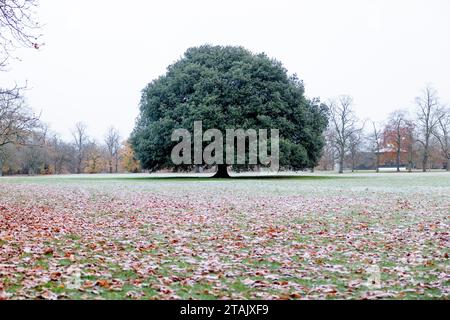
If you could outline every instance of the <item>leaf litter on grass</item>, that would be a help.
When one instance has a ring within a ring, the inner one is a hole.
[[[295,299],[448,299],[449,290],[449,184],[437,187],[417,188],[413,183],[405,184],[403,189],[384,187],[382,181],[363,178],[369,186],[353,180],[285,181],[206,181],[133,183],[129,182],[85,183],[32,183],[32,179],[17,183],[0,182],[0,299]]]

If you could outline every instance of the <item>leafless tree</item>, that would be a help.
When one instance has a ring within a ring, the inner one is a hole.
[[[380,128],[381,126],[374,122],[372,122],[372,124],[373,130],[371,136],[370,134],[370,139],[372,146],[372,150],[374,151],[376,159],[376,165],[375,163],[376,168],[376,172],[379,173],[380,171],[380,152],[382,148],[382,132]]]
[[[121,146],[120,140],[121,138],[119,133],[118,130],[113,127],[110,127],[105,137],[105,144],[107,148],[108,156],[109,172],[113,174],[113,161],[115,164],[115,170],[116,174],[118,171],[120,145]]]
[[[75,128],[72,133],[74,144],[76,160],[76,168],[77,174],[83,173],[83,163],[86,157],[86,150],[89,143],[89,138],[87,134],[87,128],[85,124],[78,122],[75,126]]]
[[[27,106],[21,94],[21,88],[16,88],[8,90],[0,89],[0,150],[5,146],[10,144],[25,145],[30,143],[29,139],[30,135],[39,125],[39,116],[36,116]],[[0,173],[2,166],[2,157],[0,157]]]
[[[352,108],[353,100],[350,96],[340,96],[337,100],[333,100],[329,103],[331,126],[334,132],[334,144],[336,148],[339,161],[339,173],[344,173],[344,165],[345,155],[349,147],[349,142],[352,135],[358,130],[357,125],[357,119]]]
[[[334,171],[335,169],[335,164],[337,159],[336,148],[334,144],[335,143],[334,130],[329,126],[325,132],[324,135],[325,145],[324,145],[322,157],[320,161],[320,167],[321,169],[326,171],[330,170]]]
[[[8,171],[12,172],[16,172],[17,166],[13,166],[17,163],[17,153],[16,146],[12,145],[7,145],[1,148],[0,149],[0,177],[3,173],[3,171],[5,164],[8,168]]]
[[[406,137],[408,153],[408,171],[411,172],[414,168],[414,154],[415,156],[417,138],[416,136],[417,132],[416,131],[416,127],[413,121],[409,121],[408,124],[407,128]]]
[[[447,171],[450,171],[450,107],[445,107],[447,108],[442,108],[438,117],[438,123],[432,132],[434,136],[438,142],[443,155],[447,162],[446,167]]]
[[[363,139],[363,133],[364,127],[361,127],[361,128],[354,130],[352,134],[350,136],[348,142],[348,147],[350,160],[352,171],[353,172],[355,172],[359,159],[361,155],[361,147]]]
[[[35,18],[35,10],[38,4],[38,0],[0,0],[0,69],[5,68],[8,60],[11,56],[12,51],[18,47],[28,47],[38,49],[40,45],[38,43],[40,36],[39,31],[40,27]]]
[[[49,142],[49,151],[50,157],[54,170],[54,174],[63,174],[63,168],[71,161],[74,151],[73,147],[63,141],[58,135],[54,134]]]
[[[30,135],[29,140],[29,144],[21,148],[22,149],[21,156],[21,162],[24,173],[31,175],[45,173],[46,160],[46,156],[47,150],[45,147],[45,136],[46,132],[35,131]]]
[[[0,147],[11,143],[24,144],[30,132],[38,126],[39,122],[39,116],[37,116],[27,107],[23,98],[20,93],[20,88],[16,88],[11,90],[0,90]]]
[[[417,140],[423,147],[423,159],[422,161],[423,171],[426,172],[428,163],[430,147],[430,142],[434,132],[436,128],[439,124],[439,119],[442,114],[440,110],[439,102],[436,90],[432,86],[427,86],[423,91],[422,96],[416,98],[416,103],[418,107],[418,112],[417,116],[419,131],[419,136]]]

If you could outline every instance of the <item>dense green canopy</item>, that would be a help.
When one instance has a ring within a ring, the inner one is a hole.
[[[310,100],[305,97],[303,83],[295,76],[290,76],[280,62],[269,58],[264,54],[254,54],[241,47],[205,46],[190,48],[179,61],[168,67],[167,73],[150,83],[142,92],[139,116],[131,139],[133,147],[144,168],[152,171],[161,169],[174,168],[171,158],[171,150],[177,143],[170,140],[174,129],[184,128],[193,131],[194,121],[203,121],[204,130],[215,128],[223,132],[227,129],[280,129],[280,164],[282,168],[298,170],[315,167],[320,157],[324,142],[322,134],[327,125],[327,108],[316,99]]]

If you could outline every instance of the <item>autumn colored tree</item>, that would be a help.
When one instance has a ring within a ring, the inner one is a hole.
[[[384,155],[384,162],[390,162],[395,159],[397,170],[397,172],[400,172],[400,167],[402,162],[406,162],[409,148],[413,145],[412,136],[412,132],[414,128],[413,122],[408,119],[405,111],[400,110],[392,113],[389,118],[388,123],[385,128],[383,134],[383,147],[385,150]],[[392,157],[396,157],[393,160]]]
[[[139,160],[137,160],[133,149],[131,145],[128,141],[126,141],[122,144],[123,146],[120,151],[121,167],[126,171],[132,173],[137,173],[141,171],[141,166]]]
[[[85,172],[91,174],[99,173],[102,172],[102,171],[105,166],[105,153],[100,146],[95,143],[95,141],[90,141],[86,146],[85,151],[86,159]]]

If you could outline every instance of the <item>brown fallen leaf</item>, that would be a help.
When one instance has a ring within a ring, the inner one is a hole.
[[[107,289],[111,287],[111,285],[108,280],[104,279],[100,280],[99,279],[96,283],[96,285]]]
[[[55,273],[51,273],[50,278],[52,281],[56,281],[60,279],[62,275],[60,272],[53,272]]]
[[[52,248],[47,248],[45,249],[44,250],[44,255],[53,255],[54,251],[54,249]]]
[[[39,296],[39,297],[46,300],[58,300],[58,295],[54,293],[49,290],[48,290],[44,292]]]
[[[291,295],[290,293],[290,298],[294,299],[298,299],[302,298],[302,295],[298,293],[292,293]]]

